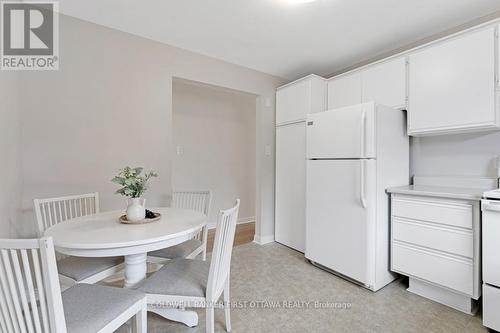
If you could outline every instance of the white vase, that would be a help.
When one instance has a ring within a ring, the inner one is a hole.
[[[127,220],[133,222],[145,219],[145,204],[146,200],[142,198],[131,198],[127,200],[127,211],[126,209]]]

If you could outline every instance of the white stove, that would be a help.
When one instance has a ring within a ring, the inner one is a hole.
[[[482,212],[482,224],[483,268],[483,325],[493,330],[500,331],[500,262],[499,258],[500,250],[500,189],[484,192],[484,198],[481,202]]]
[[[498,200],[500,200],[500,189],[496,189],[488,191],[487,191],[483,193],[483,197],[487,199]]]

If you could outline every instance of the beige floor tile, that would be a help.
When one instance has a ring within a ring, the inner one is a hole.
[[[355,332],[485,332],[480,317],[467,315],[408,292],[405,280],[398,280],[376,293],[371,292],[315,267],[308,263],[302,254],[276,243],[261,246],[252,243],[234,247],[231,275],[232,301],[294,301],[311,302],[310,307],[298,308],[233,308],[232,313],[232,322],[233,332]],[[154,314],[148,314],[149,332],[177,332],[196,333],[205,331],[205,319],[204,310],[198,309],[199,325],[194,328],[189,328],[181,324],[168,321]],[[320,309],[314,307],[314,301],[336,303],[348,303],[351,307],[347,309],[330,308]],[[223,310],[216,310],[216,332],[225,332]],[[119,332],[126,332],[126,327]]]

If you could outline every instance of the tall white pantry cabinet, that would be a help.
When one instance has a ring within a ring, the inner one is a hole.
[[[327,106],[327,80],[315,75],[309,75],[277,89],[276,102],[276,181],[275,226],[275,240],[300,252],[305,252],[305,215],[306,139],[306,114],[325,111]]]

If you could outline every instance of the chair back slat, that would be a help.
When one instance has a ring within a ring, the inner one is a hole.
[[[56,224],[70,219],[98,213],[99,211],[99,203],[98,192],[86,194],[44,199],[35,199],[34,202],[38,231],[40,238],[46,229]]]
[[[207,286],[207,297],[208,301],[216,301],[222,290],[226,281],[229,277],[231,257],[234,240],[240,202],[238,198],[234,207],[224,211],[220,211],[217,223],[213,250]]]
[[[7,269],[6,265],[4,263],[4,252],[6,251],[0,250],[0,282],[2,301],[1,300],[2,312],[3,316],[6,323],[9,328],[9,332],[20,332],[20,329],[18,325],[17,320],[15,309],[13,301],[13,297],[11,296],[11,292],[8,284],[6,275]],[[10,263],[9,266],[10,269]]]
[[[172,207],[179,208],[195,210],[204,214],[208,217],[210,211],[211,195],[211,191],[174,191],[172,197]],[[194,238],[203,241],[203,232],[198,232]]]
[[[36,301],[35,288],[33,283],[34,281],[32,277],[31,270],[27,250],[23,249],[19,252],[21,252],[22,268],[26,275],[27,292],[28,292],[29,301],[28,301],[31,307],[28,311],[30,311],[33,317],[33,321],[35,330],[35,332],[42,332],[41,324],[39,316],[38,309],[36,305]]]
[[[55,254],[52,239],[48,238],[43,238],[39,240],[26,240],[22,239],[12,240],[0,239],[0,328],[6,332],[35,333],[50,332],[65,333],[66,329],[60,289],[58,279]]]
[[[4,321],[4,316],[3,312],[0,311],[0,324],[0,328],[2,332],[9,332],[9,330],[7,330],[11,327],[8,328],[5,319]],[[0,298],[1,296],[1,290],[0,292]],[[0,305],[0,309],[1,311],[1,303]]]
[[[4,288],[4,293],[10,296],[11,312],[11,316],[13,320],[15,317],[15,327],[16,331],[22,332],[26,332],[26,328],[21,309],[18,295],[17,294],[17,289],[14,283],[14,278],[13,269],[10,261],[9,250],[1,249],[1,258],[5,274],[3,278],[2,284]]]
[[[35,280],[39,302],[38,303],[40,307],[39,309],[42,319],[43,328],[43,332],[48,332],[50,324],[49,317],[47,309],[46,297],[45,296],[46,292],[44,287],[42,275],[41,271],[40,254],[36,248],[31,250],[32,257],[33,269],[35,277]]]
[[[20,259],[17,253],[24,250],[10,250],[10,252],[14,273],[18,296],[21,302],[22,309],[22,313],[25,319],[26,326],[29,333],[33,333],[34,329],[33,322],[31,318],[31,314],[28,305],[28,301],[26,291],[27,293],[27,286],[25,285],[23,273],[21,271],[20,263]]]
[[[208,216],[210,207],[211,195],[211,191],[174,191],[172,197],[172,207],[179,208],[190,209],[198,211],[203,213]]]

